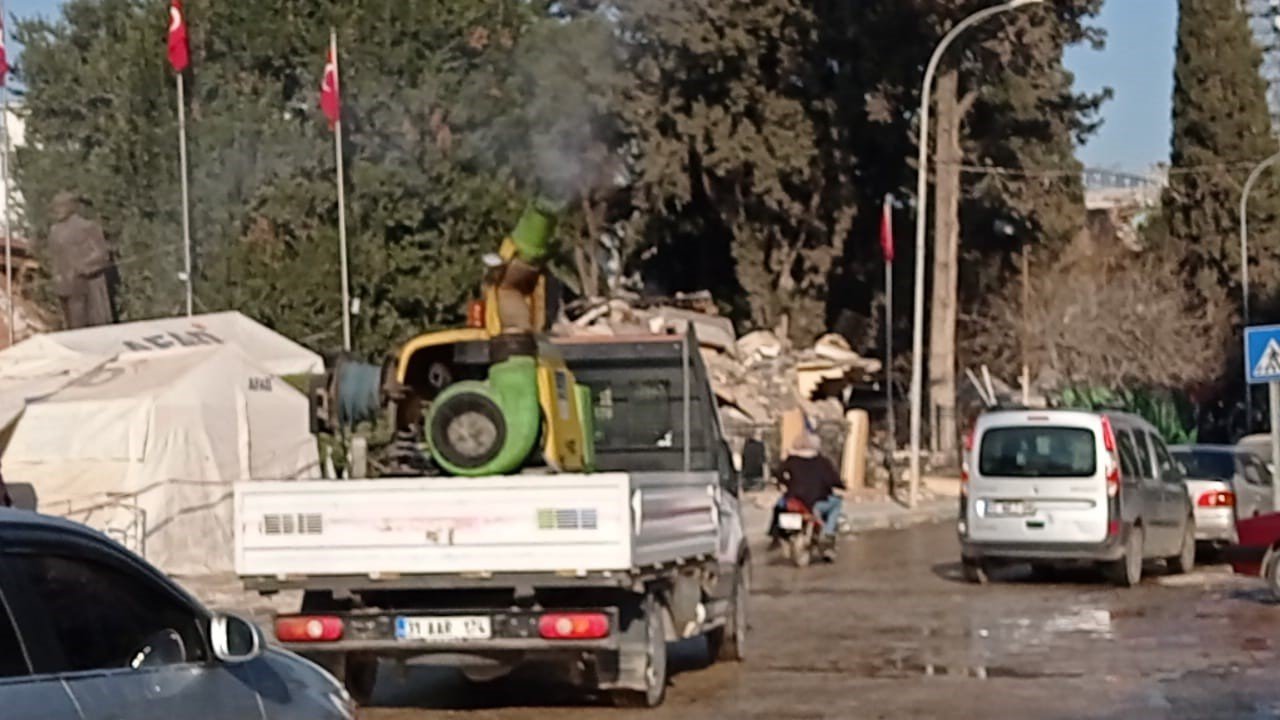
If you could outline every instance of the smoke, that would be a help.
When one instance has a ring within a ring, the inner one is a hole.
[[[599,12],[591,12],[555,22],[544,22],[522,38],[514,54],[516,64],[514,76],[526,98],[522,104],[528,162],[525,180],[535,186],[538,192],[560,202],[571,202],[613,184],[618,174],[617,152],[619,144],[618,98],[624,78],[612,23]]]

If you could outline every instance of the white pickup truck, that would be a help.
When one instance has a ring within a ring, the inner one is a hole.
[[[248,482],[235,489],[236,565],[245,585],[262,593],[302,589],[305,597],[298,614],[276,618],[277,640],[327,666],[361,702],[372,696],[380,660],[404,662],[425,656],[455,666],[474,680],[493,679],[524,663],[547,663],[563,671],[566,679],[622,705],[652,707],[662,703],[667,682],[667,642],[704,634],[716,659],[743,659],[750,566],[738,503],[739,485],[694,337],[645,337],[558,343],[578,381],[594,391],[597,473],[574,474],[528,471],[518,475],[483,478],[433,477],[346,481]]]

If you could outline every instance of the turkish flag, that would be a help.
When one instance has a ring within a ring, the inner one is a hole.
[[[337,58],[336,43],[332,43],[330,48],[324,69],[321,89],[320,106],[332,129],[340,119],[341,111],[339,75]]]
[[[168,59],[175,72],[181,73],[189,66],[189,45],[186,21],[182,8],[181,0],[171,0],[169,12]]]
[[[0,87],[6,86],[9,67],[5,43],[5,36],[6,34],[3,23],[3,18],[0,16]]]
[[[883,204],[880,231],[880,243],[883,255],[886,263],[893,263],[895,255],[895,247],[893,233],[892,206],[890,196],[886,195]]]

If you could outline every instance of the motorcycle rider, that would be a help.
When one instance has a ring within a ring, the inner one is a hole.
[[[811,432],[801,432],[795,441],[790,453],[782,465],[780,480],[786,491],[775,507],[769,535],[778,540],[778,516],[785,508],[789,497],[799,501],[822,522],[822,536],[828,556],[833,551],[844,502],[839,492],[847,489],[834,465],[820,453],[818,440]]]

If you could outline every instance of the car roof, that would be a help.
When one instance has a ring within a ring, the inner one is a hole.
[[[1172,445],[1168,448],[1172,451],[1195,452],[1205,451],[1220,452],[1238,454],[1252,454],[1246,450],[1233,445],[1221,444],[1200,443],[1198,444],[1184,444]]]
[[[1113,423],[1132,426],[1136,425],[1146,429],[1155,430],[1154,426],[1140,416],[1128,412],[1105,410],[1091,410],[1075,408],[1058,408],[1048,409],[1026,408],[996,410],[983,413],[978,420],[984,424],[989,424],[993,421],[998,421],[1010,419],[1021,420],[1029,414],[1052,417],[1068,417],[1075,419],[1108,417]]]
[[[100,531],[73,521],[26,510],[19,510],[0,507],[0,529],[9,528],[22,528],[53,531],[99,542],[114,548],[125,556],[131,558],[138,569],[166,585],[197,608],[205,608],[201,602],[149,561],[130,550]]]
[[[66,519],[42,514],[26,510],[20,510],[0,507],[0,526],[13,527],[31,527],[56,530],[78,534],[84,536],[102,539],[106,539],[105,535],[86,526]]]

